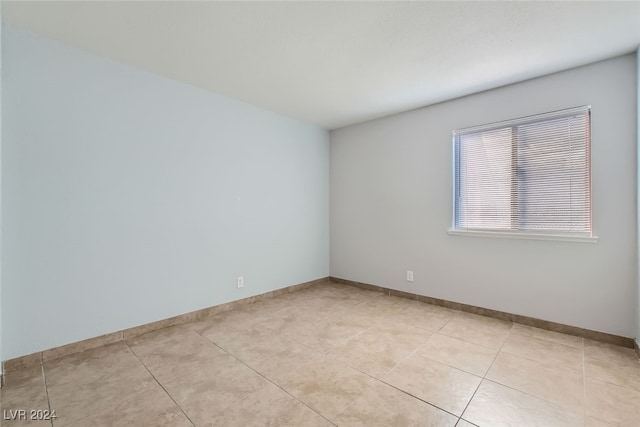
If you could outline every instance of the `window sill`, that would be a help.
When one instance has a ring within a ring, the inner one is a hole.
[[[473,231],[451,230],[447,230],[449,235],[461,236],[484,237],[515,239],[536,240],[564,241],[568,242],[591,243],[597,243],[599,237],[591,236],[573,236],[557,234],[518,233],[514,233],[493,231]]]

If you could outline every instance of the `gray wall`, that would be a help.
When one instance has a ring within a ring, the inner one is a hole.
[[[638,164],[640,164],[640,46],[636,52],[637,65],[636,69],[637,75],[637,120],[636,124],[637,136]],[[640,349],[640,258],[637,261],[638,265],[637,288],[637,308],[636,313],[637,317],[636,330],[636,343]],[[637,194],[638,208],[636,213],[638,222],[638,255],[640,256],[640,170],[638,171]]]
[[[331,131],[331,272],[332,276],[504,311],[630,337],[636,335],[636,270],[637,266],[636,207],[636,57],[632,54],[560,73],[481,93],[397,115]],[[594,229],[600,241],[588,243],[453,236],[446,234],[452,223],[452,158],[451,131],[455,129],[587,104],[592,105],[592,169]],[[405,280],[405,270],[415,271],[415,281],[411,284]]]
[[[329,134],[323,129],[246,105],[193,87],[140,71],[16,29],[3,27],[3,155],[2,159],[3,225],[2,316],[3,360],[291,285],[329,276]],[[237,275],[245,276],[245,288],[236,289]]]

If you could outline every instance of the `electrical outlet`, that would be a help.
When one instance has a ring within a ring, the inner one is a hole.
[[[244,277],[242,276],[238,276],[237,279],[237,288],[243,288],[244,286]]]
[[[413,282],[414,280],[414,272],[412,271],[407,270],[406,273],[406,280],[409,282]]]

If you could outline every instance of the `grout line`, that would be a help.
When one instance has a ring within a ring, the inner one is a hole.
[[[463,416],[469,406],[471,402],[474,398],[480,386],[484,380],[484,378],[482,378],[469,400],[462,411],[460,415],[460,419]]]
[[[450,322],[452,321],[454,316],[453,316],[445,322],[437,331],[435,331],[417,326],[413,325],[417,328],[430,332],[429,337],[425,339],[425,341],[395,365],[387,374],[387,375],[391,373],[395,368],[415,354],[421,347],[425,346],[430,339],[442,329]],[[405,308],[403,311],[407,310]]]
[[[457,418],[461,417],[445,409],[438,406],[431,402],[425,400],[411,393],[410,392],[397,387],[396,386],[385,381],[381,379],[379,379],[375,378],[379,381],[403,393],[416,399],[433,407],[449,414]]]
[[[419,397],[407,391],[397,387],[394,385],[387,382],[381,378],[376,377],[355,367],[348,365],[343,362],[336,360],[336,362],[348,367],[369,377],[375,381],[379,382],[388,386],[409,396],[440,410],[449,414],[457,418],[461,418],[459,416]],[[416,353],[419,348],[426,344],[426,342],[418,346],[415,350],[410,353],[385,374],[383,375],[388,375],[398,366],[406,360]],[[356,397],[348,406],[349,407],[357,399]]]
[[[345,363],[335,360],[340,364],[363,374],[376,381],[386,385],[400,392],[418,400],[453,416],[459,418],[457,415],[417,396],[392,384],[387,382],[381,378],[376,377],[355,367],[347,365]],[[403,362],[400,362],[384,375],[387,375]],[[403,359],[403,361],[407,359],[417,351],[416,349]],[[349,406],[353,403],[352,401]]]
[[[360,393],[350,401],[347,405],[340,413],[336,414],[336,418],[343,414],[344,413],[346,413],[355,403],[364,393],[364,391],[363,391]]]
[[[611,380],[601,378],[591,377],[586,374],[586,360],[587,360],[584,343],[584,338],[583,340],[583,370],[584,392],[584,400],[585,412],[586,410],[586,383],[587,379],[589,379],[610,385],[623,388],[629,390],[635,391],[635,389],[627,385],[621,384],[618,382],[611,382]],[[614,363],[604,357],[591,355],[590,359],[597,361],[602,362],[609,364],[613,364]],[[597,416],[593,416],[591,417],[597,418]],[[586,411],[585,413],[585,419],[586,417]]]
[[[435,359],[427,355],[423,357],[429,360],[449,367],[450,368],[481,378],[485,377],[478,374],[454,365],[444,361]],[[460,341],[466,344],[470,344],[475,345],[475,344],[453,337],[447,335],[443,335],[435,333],[431,335],[439,335],[442,337],[453,339]],[[422,347],[427,345],[430,338],[427,341],[420,345],[414,352],[418,350]],[[406,360],[408,357],[401,361],[397,366]]]
[[[323,355],[327,356],[330,353],[337,348],[349,342],[357,339],[361,337],[361,335],[370,330],[376,325],[375,321],[373,324],[365,329],[354,335],[348,337],[336,344],[330,347],[326,350],[324,352],[313,349],[311,350],[317,351]]]
[[[432,334],[421,344],[418,346],[411,352],[407,355],[389,370],[385,375],[388,375],[393,371],[401,364],[417,353],[418,350],[426,344],[433,334]]]
[[[195,427],[197,425],[193,421],[178,403],[158,380],[153,374],[141,360],[138,356],[131,348],[127,342],[123,340],[124,344],[126,345],[128,349],[149,374],[161,388],[166,394],[174,403],[176,406],[183,414],[191,424]]]
[[[359,369],[346,364],[340,360],[334,359],[330,359],[334,362],[360,373],[374,380],[374,381],[384,383],[382,380]],[[344,409],[338,414],[335,416],[338,416],[344,413],[363,395],[366,390],[363,390],[358,396],[354,397]]]
[[[197,331],[193,331],[216,347],[228,354],[236,360],[250,369],[270,383],[274,385],[282,390],[287,394],[326,420],[333,425],[335,425],[332,421],[327,418],[289,392],[278,384],[274,382],[264,375],[242,360],[236,356],[230,351],[220,345],[214,341]],[[300,343],[288,337],[284,337],[299,345],[302,345],[322,357],[326,355],[302,343]],[[275,331],[269,330],[270,333]]]
[[[444,329],[447,325],[453,321],[456,316],[456,314],[454,314],[436,331],[435,331],[436,333],[439,332]]]
[[[513,327],[514,323],[512,322],[511,326],[505,339],[500,347],[496,353],[490,365],[485,372],[482,379],[486,379],[486,376],[493,366],[497,358],[510,336],[512,331],[513,331]]]
[[[475,427],[479,427],[478,425],[467,420],[461,417],[460,417],[455,427],[457,427],[461,426],[460,422],[463,421]]]
[[[272,384],[302,404],[334,426],[336,426],[336,424],[328,418],[292,394],[287,390],[267,377],[263,374],[221,346],[214,342],[203,336],[203,337],[228,354],[236,360],[251,370],[264,379],[268,382]]]
[[[513,330],[513,324],[508,335],[495,357],[491,365],[485,374],[483,381],[488,381],[501,386],[516,391],[558,407],[563,408],[575,407],[566,403],[560,403],[556,401],[549,400],[540,396],[532,394],[529,392],[503,383],[496,380],[493,380],[486,377],[505,344]],[[550,367],[537,361],[524,357],[505,352],[509,356],[520,358],[526,360],[532,361],[539,364],[544,367]],[[586,384],[586,378],[584,374],[584,346],[583,349],[583,390],[585,390]],[[586,400],[582,402],[583,412],[583,423],[585,422]],[[575,370],[563,369],[568,372],[576,372]],[[554,369],[562,369],[556,366]]]
[[[552,401],[530,393],[530,392],[522,390],[506,384],[487,378],[486,377],[483,381],[491,382],[492,383],[511,390],[524,394],[534,399],[542,401],[551,405],[563,409],[572,408],[576,407],[569,404],[563,403],[559,403],[556,401]]]
[[[584,376],[584,349],[582,349],[582,353],[581,357],[582,363],[582,369],[571,369],[571,368],[555,364],[545,363],[531,356],[514,353],[505,350],[505,354],[527,360],[535,362],[543,366],[548,368],[557,369],[573,373],[575,373],[582,370]],[[526,335],[527,339],[530,339],[543,341],[548,344],[563,346],[571,350],[579,350],[578,348],[565,344],[549,340],[542,338],[535,337],[530,335]]]
[[[47,399],[47,404],[50,416],[52,414],[51,409],[51,405],[50,401],[48,387],[45,372],[44,363],[41,363],[41,369],[43,381],[45,392]],[[51,426],[53,427],[54,425],[54,419],[50,417]]]
[[[468,408],[470,404],[474,398],[479,388],[486,379],[486,376],[495,362],[495,361],[502,350],[508,339],[513,329],[513,322],[511,322],[511,326],[505,339],[499,349],[496,353],[489,367],[485,372],[482,378],[471,397],[465,406],[464,410],[461,413],[460,417],[462,417]]]

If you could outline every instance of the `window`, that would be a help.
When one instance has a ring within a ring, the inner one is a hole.
[[[590,106],[571,109],[454,131],[454,232],[497,232],[513,236],[532,235],[545,235],[579,237],[592,237],[590,169]]]

